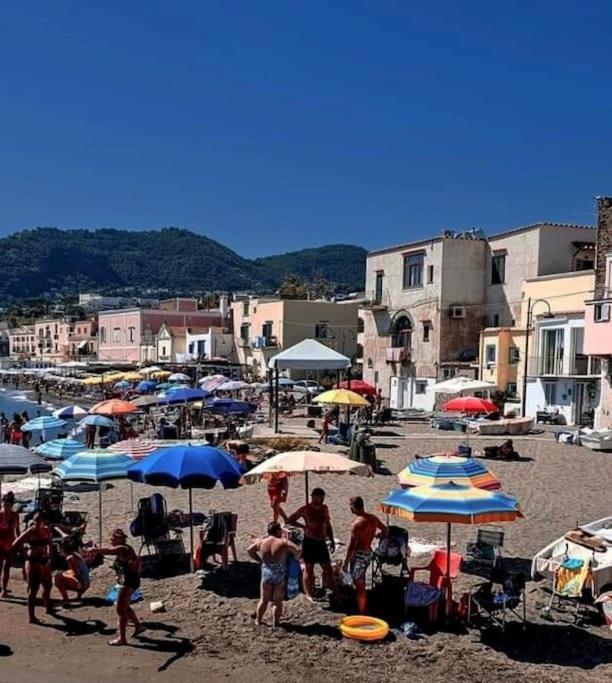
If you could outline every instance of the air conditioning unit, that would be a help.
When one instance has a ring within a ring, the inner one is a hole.
[[[465,306],[452,306],[450,310],[450,317],[454,319],[462,319],[466,317],[466,311]]]

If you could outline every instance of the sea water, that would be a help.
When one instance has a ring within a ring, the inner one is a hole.
[[[43,400],[40,406],[34,397],[33,392],[28,390],[7,388],[0,387],[0,413],[4,413],[9,421],[11,421],[14,413],[21,413],[26,410],[30,419],[44,415],[50,415],[55,408],[53,404]],[[32,432],[30,444],[34,446],[40,442],[41,436],[41,431]],[[59,431],[58,429],[45,430],[45,439],[48,440],[56,438]]]

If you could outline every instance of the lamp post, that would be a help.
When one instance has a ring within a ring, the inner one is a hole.
[[[533,310],[538,303],[544,303],[548,309],[544,317],[549,318],[555,317],[554,316],[551,311],[550,303],[544,299],[537,299],[532,302],[531,298],[528,298],[527,307],[527,316],[525,336],[524,367],[522,387],[521,398],[521,413],[522,417],[526,417],[526,399],[528,372],[529,339],[532,320]]]

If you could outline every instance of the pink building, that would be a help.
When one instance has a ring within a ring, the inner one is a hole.
[[[148,350],[156,346],[156,337],[161,326],[165,323],[172,327],[195,328],[205,328],[224,325],[224,318],[220,310],[197,310],[197,301],[193,299],[174,299],[161,302],[159,309],[141,309],[137,308],[103,311],[98,314],[98,358],[103,361],[138,362],[145,360],[153,360],[148,354]]]

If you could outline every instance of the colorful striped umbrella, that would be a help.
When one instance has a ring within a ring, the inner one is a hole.
[[[34,449],[36,453],[50,460],[63,460],[84,450],[84,444],[77,440],[69,438],[57,439],[46,442]]]
[[[113,452],[127,455],[133,459],[140,460],[159,448],[155,445],[148,441],[143,439],[134,438],[120,441],[113,444],[107,449]]]
[[[397,475],[402,488],[424,486],[431,486],[453,482],[457,484],[476,487],[481,489],[496,490],[501,488],[501,481],[483,465],[475,459],[453,455],[437,455],[426,458],[416,459]]]
[[[58,429],[63,427],[67,424],[65,421],[52,416],[39,416],[27,422],[21,427],[22,431],[43,431],[49,429]]]
[[[218,374],[210,376],[204,377],[198,381],[203,390],[211,392],[217,389],[218,386],[228,381],[229,378],[221,374]]]
[[[62,408],[56,410],[51,414],[55,417],[59,419],[74,419],[83,417],[89,414],[87,410],[77,405],[69,405]]]
[[[127,470],[134,462],[129,456],[108,451],[104,449],[92,449],[82,451],[64,460],[54,469],[53,474],[64,481],[81,482],[89,482],[98,484],[99,522],[99,540],[102,544],[102,484],[107,481],[127,478]]]
[[[447,526],[447,566],[446,576],[447,598],[447,617],[451,612],[451,574],[450,570],[451,558],[451,526],[453,522],[474,525],[498,522],[513,521],[523,516],[515,499],[504,494],[449,482],[451,483],[432,486],[421,486],[409,489],[402,489],[391,492],[378,506],[383,512],[416,522],[445,522]]]

